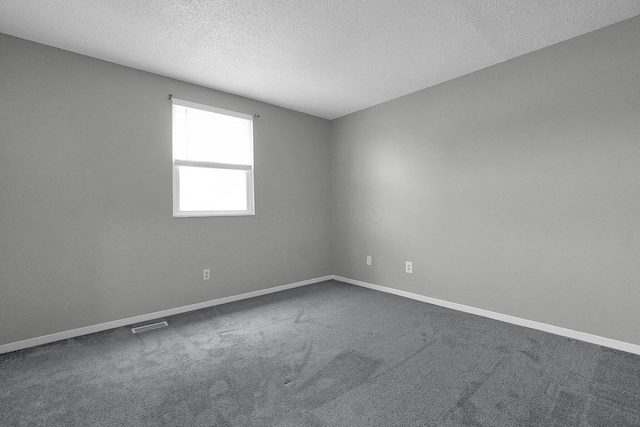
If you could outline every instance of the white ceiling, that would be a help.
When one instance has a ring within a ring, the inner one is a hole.
[[[640,14],[640,1],[634,0],[135,0],[0,0],[0,32],[113,62],[263,101],[310,114],[331,119],[422,89]]]

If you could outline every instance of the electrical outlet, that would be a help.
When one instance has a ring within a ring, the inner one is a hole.
[[[406,261],[405,268],[405,272],[411,274],[412,272],[412,262],[408,261]]]
[[[369,266],[373,265],[372,264],[372,258],[371,256],[367,256],[366,260],[366,264]]]
[[[203,272],[203,280],[210,280],[210,269],[204,269]]]

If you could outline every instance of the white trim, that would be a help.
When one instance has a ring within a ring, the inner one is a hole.
[[[230,211],[179,211],[173,215],[173,218],[187,218],[204,217],[208,217],[243,216],[255,216],[255,211],[234,211],[228,210]]]
[[[638,345],[590,334],[517,317],[447,301],[433,298],[409,292],[334,275],[331,277],[335,280],[362,287],[408,298],[443,307],[492,319],[512,324],[542,331],[569,338],[640,355],[640,345]]]
[[[184,100],[172,97],[172,149],[173,169],[172,176],[173,218],[202,217],[241,216],[255,216],[254,155],[254,116],[252,115]],[[252,164],[233,164],[193,160],[179,159],[175,158],[176,136],[176,106],[189,108],[242,119],[249,121],[249,152]],[[178,167],[195,167],[215,169],[238,170],[246,171],[247,208],[243,210],[185,211],[180,210],[180,175]]]
[[[7,353],[49,343],[67,339],[111,329],[183,313],[255,297],[278,292],[325,281],[332,279],[334,277],[329,275],[260,290],[189,305],[160,311],[132,317],[79,328],[24,340],[16,342],[0,345],[0,354]]]
[[[253,169],[253,165],[235,164],[222,163],[203,161],[196,161],[186,160],[174,159],[174,166],[184,166],[206,168],[221,169],[238,170],[242,170],[249,171]]]
[[[49,343],[111,329],[205,308],[273,293],[330,280],[334,280],[423,302],[520,326],[526,327],[602,346],[640,355],[640,345],[633,344],[530,320],[451,302],[396,289],[335,275],[330,275],[316,278],[260,290],[170,309],[99,324],[56,333],[11,343],[0,345],[0,354],[7,353]]]
[[[179,106],[200,110],[202,110],[215,113],[234,117],[241,118],[246,120],[253,121],[254,117],[253,115],[236,111],[215,107],[208,105],[185,100],[172,97],[172,104],[181,105]]]

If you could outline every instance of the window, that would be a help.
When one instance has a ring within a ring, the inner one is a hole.
[[[173,217],[254,215],[253,174],[253,116],[221,109],[173,98],[173,142],[172,146],[173,158]]]

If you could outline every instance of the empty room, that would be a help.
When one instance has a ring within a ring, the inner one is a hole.
[[[640,2],[636,0],[457,0],[453,1],[327,0],[111,0],[0,0],[0,426],[302,426],[484,426],[640,426]]]

